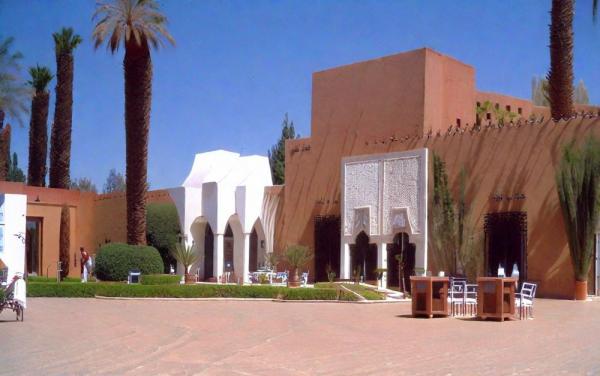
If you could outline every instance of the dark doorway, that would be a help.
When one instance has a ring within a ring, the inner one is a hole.
[[[327,281],[327,265],[330,265],[336,276],[340,277],[340,248],[341,224],[339,216],[317,216],[314,223],[315,261],[315,281]]]
[[[402,259],[404,264],[404,271],[403,275],[405,291],[410,292],[410,276],[414,274],[416,252],[416,248],[415,244],[409,242],[409,237],[407,233],[399,233],[394,236],[393,243],[387,245],[387,253],[388,251],[387,264],[388,274],[387,283],[389,287],[400,287],[400,279],[397,255],[402,255]]]
[[[256,271],[258,266],[258,256],[257,252],[258,246],[258,238],[257,233],[255,228],[254,227],[250,235],[250,239],[249,262],[249,271],[252,272]]]
[[[213,268],[214,243],[214,235],[210,225],[207,223],[205,228],[204,247],[204,278],[207,280],[212,277],[214,277]]]
[[[500,264],[503,267],[507,276],[512,275],[514,264],[518,266],[520,282],[527,279],[527,216],[526,212],[501,212],[486,214],[484,226],[485,236],[485,258],[486,272],[488,276],[496,276]]]
[[[362,232],[356,237],[355,244],[350,245],[351,260],[352,276],[355,272],[360,267],[361,274],[365,282],[369,281],[376,283],[377,279],[376,273],[375,271],[377,267],[377,244],[369,244],[369,236]]]
[[[43,219],[36,217],[26,217],[26,269],[28,274],[32,274],[41,275],[42,253],[42,225]]]
[[[224,265],[223,263],[224,272],[234,272],[234,236],[231,227],[228,223],[225,232],[223,242],[224,240]]]

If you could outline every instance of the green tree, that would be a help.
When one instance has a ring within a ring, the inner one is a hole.
[[[35,91],[32,98],[31,109],[31,115],[29,135],[29,158],[27,180],[28,185],[41,187],[45,186],[46,175],[47,147],[48,138],[47,133],[47,122],[49,107],[49,100],[50,96],[47,87],[53,77],[49,68],[38,66],[29,68],[31,79],[28,83],[33,87]]]
[[[454,203],[451,194],[444,162],[438,155],[433,153],[433,196],[430,207],[429,226],[429,243],[434,261],[439,270],[447,271],[451,274],[456,273],[456,221]]]
[[[574,102],[577,104],[589,104],[589,95],[586,87],[583,81],[584,80],[580,80],[575,88],[574,97]]]
[[[152,203],[147,206],[146,235],[148,245],[152,246],[158,250],[163,260],[166,274],[170,271],[170,265],[177,265],[176,261],[170,251],[175,243],[180,243],[181,228],[180,230],[179,219],[176,207],[170,203]]]
[[[61,216],[59,232],[59,257],[61,264],[61,271],[60,276],[61,280],[65,278],[69,274],[70,262],[70,213],[69,208],[66,204],[61,207]]]
[[[93,17],[97,21],[93,34],[96,49],[106,41],[109,50],[114,54],[122,43],[125,49],[124,63],[125,93],[126,164],[127,236],[127,243],[132,244],[144,244],[146,240],[147,157],[152,89],[152,66],[150,47],[157,49],[164,45],[164,39],[174,45],[174,40],[166,29],[167,19],[161,12],[155,0],[115,0],[108,2],[99,2]]]
[[[72,119],[74,62],[73,51],[82,41],[81,37],[73,32],[73,28],[62,28],[59,32],[53,33],[55,45],[56,62],[57,68],[56,79],[54,120],[51,133],[50,160],[49,186],[55,188],[61,188],[68,189],[70,185],[70,169],[71,147]]]
[[[103,187],[103,193],[107,193],[124,192],[126,191],[126,184],[125,179],[121,173],[118,173],[113,167],[110,171],[106,181]]]
[[[551,114],[552,118],[559,119],[566,116],[570,116],[573,112],[573,30],[574,0],[552,0],[550,32],[550,69],[547,76],[549,91],[548,89]]]
[[[95,185],[91,180],[91,179],[84,177],[81,178],[72,180],[70,184],[70,189],[75,190],[83,191],[84,192],[92,192],[97,193],[97,189]]]
[[[538,77],[532,77],[532,90],[531,99],[534,105],[539,106],[543,106],[548,107],[550,106],[548,89],[548,83],[547,79]]]
[[[281,134],[280,138],[276,144],[272,146],[271,150],[268,153],[272,176],[273,184],[278,185],[284,184],[285,180],[285,140],[298,138],[301,136],[296,134],[293,121],[288,120],[288,115],[286,112],[281,127]]]
[[[600,143],[594,137],[590,137],[580,149],[572,143],[564,147],[561,160],[556,175],[557,189],[568,241],[572,264],[576,281],[585,282],[587,279],[594,252],[594,237],[600,214]]]
[[[16,153],[13,153],[12,159],[9,159],[10,168],[9,169],[7,181],[17,182],[25,182],[25,175],[23,171],[18,165],[18,157]]]

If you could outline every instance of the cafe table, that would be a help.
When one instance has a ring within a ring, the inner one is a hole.
[[[503,321],[507,318],[513,318],[515,313],[515,293],[517,278],[507,277],[479,277],[477,280],[477,317],[484,320],[489,318]]]

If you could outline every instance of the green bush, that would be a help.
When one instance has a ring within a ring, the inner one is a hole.
[[[373,289],[364,286],[351,283],[344,283],[343,286],[354,292],[359,294],[367,300],[384,300],[385,298],[383,294],[378,292]],[[332,283],[327,283],[323,282],[321,283],[316,283],[314,288],[327,289],[332,289],[339,288],[340,284]]]
[[[117,297],[151,297],[174,298],[213,298],[217,297],[230,298],[259,298],[293,300],[337,300],[339,295],[339,300],[352,301],[356,300],[355,296],[346,292],[330,289],[308,288],[299,288],[293,289],[284,287],[262,286],[212,285],[207,284],[189,285],[129,285],[122,283],[29,283],[27,293],[28,297],[76,297],[87,298],[96,296]]]
[[[135,246],[119,243],[110,243],[101,247],[96,257],[95,272],[98,279],[105,281],[122,281],[127,279],[129,271],[133,269],[139,269],[143,275],[148,274],[158,274],[163,272],[164,268],[163,262],[159,253],[154,247],[148,246]]]
[[[180,230],[179,219],[176,207],[170,203],[152,203],[147,205],[146,234],[147,244],[156,248],[159,252],[163,260],[164,266],[164,273],[168,273],[171,265],[178,265],[170,253],[170,250],[175,244],[180,242],[179,236],[181,232]]]
[[[178,275],[158,274],[154,274],[152,275],[142,275],[141,284],[146,285],[154,285],[175,284],[179,284],[181,280],[182,276]]]

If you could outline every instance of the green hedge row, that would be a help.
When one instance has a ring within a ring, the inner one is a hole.
[[[56,283],[56,278],[54,277],[33,276],[32,276],[28,276],[27,279],[28,282],[45,283],[52,282]],[[80,282],[80,279],[75,277],[65,277],[62,282]]]
[[[96,296],[117,297],[153,297],[176,298],[207,298],[220,297],[243,298],[260,298],[292,300],[337,300],[354,301],[355,297],[347,292],[331,289],[309,288],[294,288],[262,286],[212,285],[207,284],[197,285],[129,285],[121,283],[29,283],[27,293],[28,297],[70,297],[87,298]]]
[[[384,300],[385,296],[381,293],[378,292],[373,289],[360,285],[352,283],[344,283],[343,286],[357,293],[362,296],[367,300]],[[340,284],[325,282],[315,283],[315,288],[336,288]]]
[[[176,285],[180,283],[182,276],[178,275],[160,274],[153,274],[149,275],[141,275],[141,284],[146,285],[158,285],[169,284]]]

